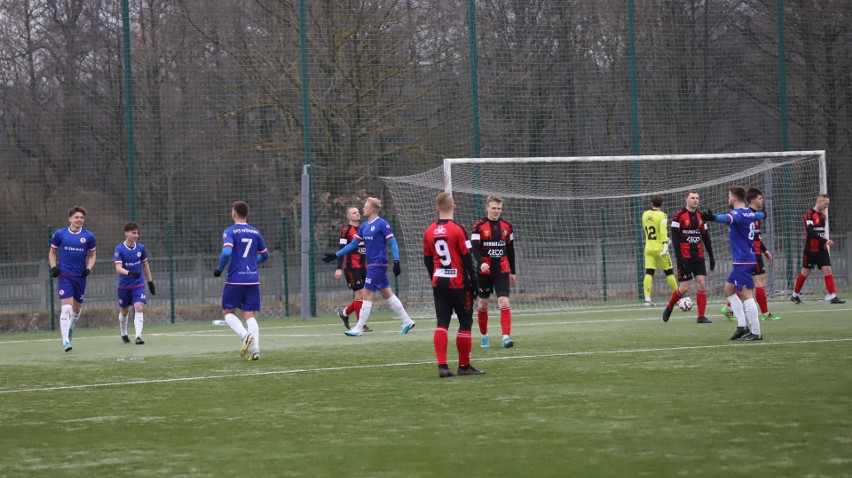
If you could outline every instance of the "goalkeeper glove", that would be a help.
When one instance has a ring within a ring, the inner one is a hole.
[[[50,275],[55,278],[59,276],[60,275],[60,271],[58,267],[55,266],[50,269]]]
[[[337,259],[337,255],[333,253],[328,253],[326,254],[325,254],[322,260],[323,262],[328,263],[329,263]]]
[[[141,273],[137,271],[128,271],[128,273],[127,275],[135,279],[137,279],[141,277]]]
[[[393,268],[393,272],[395,276],[399,276],[401,273],[401,269],[400,264],[398,260],[395,260],[394,263]]]
[[[663,244],[663,248],[660,254],[661,257],[665,257],[669,255],[669,244],[670,243],[666,242],[664,243]]]
[[[715,268],[715,260],[712,254],[709,257],[709,263],[710,271],[713,271]]]
[[[699,211],[699,216],[700,214],[701,219],[707,222],[714,222],[715,220],[715,216],[709,208],[707,211]]]
[[[149,290],[151,294],[152,295],[156,295],[154,282],[152,281],[148,281],[150,282],[147,282]]]
[[[87,268],[81,273],[81,278],[86,278],[91,273],[91,269]]]
[[[213,273],[214,277],[220,277],[222,272],[218,269],[215,269]]]

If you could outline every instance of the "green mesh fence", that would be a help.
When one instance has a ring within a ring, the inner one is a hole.
[[[400,213],[379,177],[411,175],[438,167],[446,157],[514,157],[826,150],[837,282],[847,285],[847,233],[852,227],[849,154],[852,143],[852,23],[848,1],[823,0],[644,2],[597,0],[464,1],[330,0],[251,1],[213,0],[57,2],[0,2],[0,198],[6,206],[0,236],[0,310],[23,328],[46,329],[55,300],[46,262],[51,231],[67,225],[66,210],[76,203],[89,209],[86,226],[97,235],[99,260],[86,292],[87,315],[101,308],[111,318],[116,307],[112,249],[123,239],[122,226],[133,218],[141,227],[140,241],[148,247],[158,292],[148,305],[148,320],[217,319],[222,280],[212,277],[232,201],[242,198],[252,206],[249,221],[263,232],[273,257],[263,268],[263,314],[296,316],[303,299],[321,316],[345,302],[347,292],[315,255],[333,244],[347,204],[361,204],[367,194],[386,199],[385,218]],[[312,293],[304,298],[300,289],[301,173],[306,161],[312,166]],[[419,258],[409,258],[409,280],[419,280]],[[127,30],[122,29],[122,3],[128,5]],[[797,222],[805,211],[784,211]]]

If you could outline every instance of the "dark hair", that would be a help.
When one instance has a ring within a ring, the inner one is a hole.
[[[83,207],[75,205],[70,208],[68,212],[68,217],[72,217],[75,213],[79,212],[86,216],[87,214],[86,210]]]
[[[140,229],[139,228],[138,225],[134,222],[130,222],[124,226],[124,232],[127,232]]]
[[[741,186],[732,186],[729,190],[729,192],[735,196],[738,200],[745,202],[746,194],[746,189]]]
[[[756,188],[750,188],[747,190],[746,197],[746,203],[750,203],[751,202],[759,196],[763,196],[764,195],[762,191],[760,189]]]
[[[249,208],[248,204],[244,201],[237,201],[233,203],[232,209],[239,217],[243,218],[247,218],[249,213]]]
[[[663,203],[663,197],[660,195],[654,195],[651,199],[651,203],[653,207],[661,207]]]

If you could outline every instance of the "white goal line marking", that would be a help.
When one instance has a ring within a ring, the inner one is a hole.
[[[332,372],[383,367],[402,367],[426,365],[435,365],[434,360],[415,362],[403,362],[380,364],[298,369],[200,376],[165,379],[143,380],[49,387],[22,389],[0,390],[0,395],[23,393],[46,392],[135,385],[156,384],[222,379],[285,375],[304,373]],[[651,348],[568,352],[502,357],[477,358],[477,362],[580,356],[630,354],[711,349],[739,347],[770,346],[837,343],[846,342],[852,342],[852,338],[842,338],[838,339],[828,339],[780,342],[764,342],[747,344],[726,344]]]

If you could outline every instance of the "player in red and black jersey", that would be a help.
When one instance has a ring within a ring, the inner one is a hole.
[[[459,366],[457,371],[458,375],[479,375],[485,372],[476,369],[470,365],[472,317],[472,309],[478,286],[476,268],[470,253],[471,245],[467,232],[463,226],[453,221],[455,206],[452,196],[445,192],[436,196],[436,205],[440,218],[424,231],[423,246],[424,263],[431,278],[437,318],[437,326],[434,333],[433,341],[438,363],[439,377],[448,377],[452,376],[447,364],[448,330],[453,310],[458,317],[459,329],[456,338]]]
[[[796,304],[801,304],[802,302],[799,296],[805,281],[814,267],[818,268],[822,271],[830,302],[834,304],[841,304],[847,302],[837,296],[830,261],[829,248],[835,244],[828,236],[827,218],[825,213],[831,200],[827,194],[820,194],[817,199],[816,204],[812,209],[805,213],[804,220],[806,232],[806,237],[803,255],[803,265],[800,273],[796,281],[794,291],[790,300]]]
[[[514,233],[513,227],[508,221],[501,219],[503,200],[498,196],[489,196],[486,200],[486,217],[479,220],[474,224],[471,237],[473,253],[478,265],[479,281],[479,301],[477,312],[479,329],[482,336],[481,347],[486,348],[491,345],[487,332],[489,296],[493,293],[497,294],[503,338],[502,348],[514,347],[514,341],[510,338],[511,328],[511,312],[509,300],[510,286],[515,284],[515,266]]]
[[[350,329],[349,316],[354,311],[357,319],[359,317],[364,294],[363,290],[366,273],[365,249],[362,240],[355,252],[338,257],[336,270],[333,276],[338,280],[345,276],[348,288],[354,292],[354,300],[344,309],[337,312],[343,322],[346,329]],[[355,241],[360,223],[360,213],[358,207],[349,207],[346,213],[347,225],[341,230],[339,242],[341,249],[351,242]],[[365,326],[363,332],[369,332],[373,330]]]
[[[710,237],[706,224],[698,209],[700,198],[697,191],[688,191],[686,198],[686,206],[674,213],[671,220],[671,231],[670,238],[677,262],[678,289],[674,291],[663,313],[663,321],[667,322],[676,303],[688,293],[693,277],[696,283],[696,300],[698,307],[697,323],[712,323],[705,316],[707,300],[705,279],[706,275],[705,256],[709,258],[711,271],[715,269],[715,264]]]

